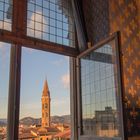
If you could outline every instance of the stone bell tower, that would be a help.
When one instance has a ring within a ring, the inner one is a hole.
[[[47,80],[45,80],[43,90],[41,101],[42,101],[42,127],[50,127],[50,99],[51,101],[50,96],[50,92],[48,86]]]

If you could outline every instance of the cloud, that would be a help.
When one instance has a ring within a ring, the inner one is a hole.
[[[42,32],[45,32],[43,31],[47,32],[48,28],[47,23],[49,21],[46,21],[42,13],[43,12],[37,11],[36,12],[32,14],[30,19],[28,23],[28,28],[27,33],[29,36],[38,37],[36,38],[41,38],[42,36]],[[43,21],[43,25],[42,23]]]
[[[70,86],[70,75],[68,74],[66,74],[62,76],[61,79],[62,82],[65,88],[69,88]]]

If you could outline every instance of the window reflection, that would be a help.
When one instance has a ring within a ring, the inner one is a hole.
[[[28,13],[27,20],[27,35],[30,36],[40,39],[46,40],[52,42],[64,45],[71,47],[75,47],[75,34],[73,17],[72,12],[72,8],[71,1],[69,0],[53,0],[55,1],[49,0],[39,0],[33,1],[35,0],[33,0],[28,1],[27,15]]]
[[[117,83],[117,79],[114,78],[117,77],[116,69],[115,64],[116,66],[116,57],[115,46],[114,41],[113,41],[106,45],[105,45],[98,49],[81,58],[81,78],[82,106],[82,116],[83,134],[86,135],[92,135],[102,137],[115,137],[119,139],[120,139],[120,134],[119,111],[118,105],[119,99],[117,90],[118,86]]]
[[[0,0],[0,29],[10,30],[11,32],[12,18],[12,14],[13,0]]]

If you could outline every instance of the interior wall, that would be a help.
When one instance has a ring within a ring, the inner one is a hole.
[[[124,78],[125,96],[125,100],[124,98],[125,104],[125,110],[127,118],[126,123],[129,139],[130,139],[134,136],[140,135],[140,125],[139,127],[140,121],[140,91],[140,62],[140,45],[139,47],[140,39],[140,34],[139,17],[138,12],[139,14],[137,0],[120,0],[117,2],[113,0],[110,0],[109,13],[110,13],[109,18],[110,16],[110,32],[112,33],[116,31],[121,31],[121,44],[123,56],[123,74]]]
[[[83,9],[86,23],[86,27],[88,32],[88,37],[92,44],[96,44],[98,41],[103,39],[108,35],[114,32],[119,31],[121,32],[121,45],[123,57],[123,75],[124,79],[125,95],[124,102],[125,100],[125,111],[127,116],[127,120],[126,125],[129,138],[129,139],[133,139],[134,135],[135,136],[139,139],[138,135],[140,135],[140,1],[138,0],[116,0],[118,1],[112,0],[83,0]]]
[[[86,27],[87,29],[88,39],[92,44],[96,44],[98,42],[102,39],[108,36],[109,32],[109,1],[107,0],[83,0],[83,8],[85,19]]]

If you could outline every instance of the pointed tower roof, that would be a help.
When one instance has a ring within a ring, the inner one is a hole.
[[[49,87],[48,89],[48,84],[47,80],[45,80],[43,90],[42,96],[50,96]]]

